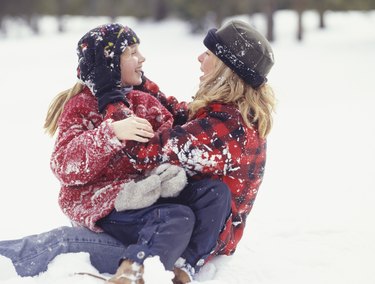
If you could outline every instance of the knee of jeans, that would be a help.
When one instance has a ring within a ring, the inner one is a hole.
[[[50,232],[50,238],[57,241],[62,250],[69,252],[72,250],[79,244],[86,240],[92,239],[96,240],[98,237],[97,233],[93,232],[86,228],[80,227],[69,227],[65,226],[67,227],[61,227],[57,228]]]
[[[222,202],[222,203],[230,206],[231,202],[231,192],[228,186],[224,183],[220,181],[216,181],[216,180],[212,182],[211,192],[216,195],[217,198],[216,199]]]
[[[179,225],[183,231],[184,230],[188,231],[193,230],[195,223],[195,215],[191,208],[187,206],[178,204],[176,204],[176,205],[172,207],[170,212],[170,216],[177,220],[178,227]]]
[[[88,231],[88,229],[81,227],[73,227],[63,226],[65,227],[61,227],[54,229],[51,233],[57,238],[59,238],[65,240],[78,239],[76,238],[81,237],[85,235],[86,231]]]

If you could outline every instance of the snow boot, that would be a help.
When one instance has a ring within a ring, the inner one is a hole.
[[[117,270],[115,275],[106,282],[108,284],[144,284],[144,282],[143,277],[144,269],[143,265],[141,265],[132,261],[128,260],[124,260],[121,264]]]
[[[181,268],[179,268],[175,267],[173,271],[175,275],[175,276],[172,280],[173,284],[183,284],[190,283],[192,280],[192,278],[188,272]]]

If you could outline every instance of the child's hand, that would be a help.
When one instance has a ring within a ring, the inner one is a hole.
[[[122,120],[112,122],[112,127],[114,132],[116,136],[119,140],[133,140],[139,142],[144,142],[142,143],[148,142],[150,138],[154,137],[154,133],[151,124],[147,120],[137,117],[133,116]]]

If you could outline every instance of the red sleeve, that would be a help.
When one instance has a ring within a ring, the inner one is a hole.
[[[143,76],[143,81],[141,85],[133,87],[136,89],[150,94],[156,98],[173,116],[174,121],[174,125],[182,125],[187,122],[188,116],[188,107],[186,102],[179,102],[175,97],[171,96],[167,97],[164,93],[160,91],[159,86],[154,82],[147,78],[148,77]]]
[[[93,180],[107,165],[110,159],[122,148],[122,144],[116,137],[110,125],[111,120],[102,121],[102,117],[97,110],[97,105],[95,99],[88,96],[77,95],[67,103],[59,120],[59,133],[51,159],[51,169],[63,185],[83,185]]]
[[[172,129],[159,133],[146,144],[141,144],[131,148],[126,147],[127,153],[132,156],[135,163],[134,167],[141,169],[146,169],[153,168],[163,162],[169,162],[183,166],[191,175],[198,173],[212,175],[224,175],[229,171],[236,171],[238,166],[237,162],[232,159],[232,154],[244,141],[244,135],[239,138],[231,134],[238,132],[244,132],[243,126],[241,121],[235,119],[231,120],[219,117],[207,116],[208,117],[197,118],[189,122],[182,126],[176,126]]]
[[[138,117],[143,118],[149,121],[152,126],[154,131],[160,131],[171,128],[173,124],[173,118],[171,113],[154,97],[147,93],[139,91],[133,91],[128,93],[126,98],[129,104],[129,108],[122,102],[118,102],[111,104],[107,105],[104,119],[112,119],[116,121],[124,119],[134,115]]]

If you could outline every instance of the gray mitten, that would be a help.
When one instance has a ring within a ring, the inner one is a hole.
[[[187,178],[184,169],[178,166],[167,163],[165,163],[154,169],[151,173],[153,175],[159,175],[161,182],[161,197],[167,198],[170,197],[174,197],[178,196],[181,190],[186,186],[187,182]]]
[[[123,185],[123,188],[118,194],[115,201],[115,210],[120,211],[144,208],[149,206],[155,203],[160,196],[161,192],[161,181],[159,175],[151,175],[144,179],[137,182],[131,181]]]

